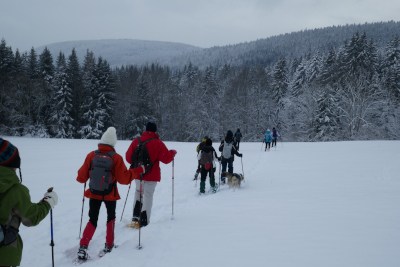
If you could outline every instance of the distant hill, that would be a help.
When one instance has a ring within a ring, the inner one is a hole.
[[[189,51],[182,55],[178,55],[171,59],[168,65],[172,67],[181,67],[189,61],[195,66],[202,68],[209,66],[220,67],[225,64],[237,66],[250,65],[261,65],[267,67],[276,63],[280,57],[285,57],[290,60],[314,54],[317,51],[325,54],[332,46],[337,48],[343,45],[346,40],[349,41],[357,32],[361,35],[365,32],[368,39],[372,39],[379,49],[386,47],[391,39],[396,35],[400,35],[400,22],[389,21],[385,22],[356,24],[341,26],[334,26],[317,29],[312,29],[289,33],[249,42],[226,46],[216,47],[195,51]]]
[[[181,69],[190,62],[195,66],[202,68],[209,66],[220,67],[226,63],[234,66],[253,65],[257,64],[267,67],[275,64],[280,57],[285,57],[289,60],[314,54],[317,51],[325,53],[332,47],[341,47],[346,40],[350,40],[357,31],[360,35],[365,32],[368,39],[372,38],[375,44],[381,48],[386,46],[393,36],[400,33],[400,22],[383,22],[345,25],[306,30],[274,36],[249,42],[226,46],[217,46],[205,49],[180,43],[134,40],[129,39],[113,40],[81,41],[72,41],[47,45],[55,60],[61,50],[67,57],[74,47],[82,63],[87,50],[93,51],[96,57],[102,56],[113,67],[125,65],[140,65],[157,62],[161,65],[167,65],[174,69]],[[43,50],[45,45],[36,49],[39,55]]]
[[[53,56],[54,62],[61,51],[64,53],[67,58],[70,55],[73,48],[75,48],[78,58],[82,64],[87,51],[87,50],[92,51],[96,58],[101,57],[109,63],[111,67],[126,65],[141,65],[149,63],[158,62],[162,64],[172,58],[188,52],[201,51],[202,48],[180,43],[153,41],[149,41],[129,39],[107,39],[103,40],[72,41],[55,43],[35,48],[38,54],[41,54],[45,47],[49,49]]]

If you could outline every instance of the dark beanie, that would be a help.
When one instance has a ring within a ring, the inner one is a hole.
[[[17,147],[13,145],[8,141],[1,138],[0,139],[0,166],[4,166],[12,168],[20,168],[20,164],[21,162]]]
[[[212,146],[212,140],[208,138],[206,141],[206,146]]]
[[[229,143],[230,142],[233,140],[233,132],[230,130],[229,129],[225,138],[225,141]]]
[[[155,132],[157,131],[157,126],[155,122],[148,122],[146,126],[146,131],[150,131]]]

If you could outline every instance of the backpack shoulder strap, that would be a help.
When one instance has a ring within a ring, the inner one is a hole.
[[[142,143],[145,144],[154,139],[156,139],[154,137],[152,138],[150,138],[144,142]]]

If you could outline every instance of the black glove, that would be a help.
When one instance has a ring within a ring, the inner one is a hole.
[[[240,153],[239,156],[240,157],[242,157],[244,155]]]

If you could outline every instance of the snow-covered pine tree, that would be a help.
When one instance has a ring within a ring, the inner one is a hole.
[[[104,125],[101,117],[101,112],[98,112],[99,85],[96,74],[97,68],[94,53],[87,50],[84,61],[83,70],[83,88],[84,102],[82,106],[82,123],[80,127],[79,133],[81,136],[81,138],[88,139],[99,139],[103,133]]]
[[[100,121],[103,126],[102,130],[105,131],[106,129],[114,124],[113,117],[114,108],[115,100],[115,82],[112,75],[109,65],[106,60],[104,60],[99,56],[98,60],[95,74],[98,86],[97,92],[98,90],[97,108],[96,112],[98,120]]]
[[[51,131],[54,137],[59,138],[73,138],[75,129],[73,125],[73,120],[71,116],[72,106],[72,91],[69,85],[68,81],[67,66],[66,60],[64,54],[60,51],[56,64],[56,68],[53,87],[54,89],[54,93],[52,110],[51,119]]]
[[[82,85],[82,72],[80,64],[74,47],[67,61],[67,68],[66,70],[68,82],[68,86],[71,90],[72,104],[72,109],[70,115],[73,120],[73,125],[75,129],[74,137],[79,138],[80,136],[76,130],[79,129],[82,124],[81,118],[83,117],[82,108],[84,101],[84,97]]]
[[[288,71],[285,57],[281,57],[275,65],[273,72],[273,98],[276,104],[276,110],[274,116],[274,125],[282,131],[285,127],[285,123],[282,118],[284,114],[280,115],[284,111],[285,105],[285,99],[287,95],[288,85],[288,80],[287,75]]]

